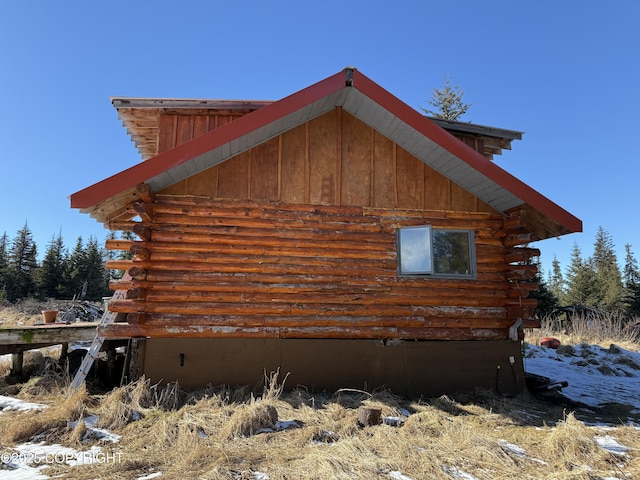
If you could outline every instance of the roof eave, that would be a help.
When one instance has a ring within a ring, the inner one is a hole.
[[[340,72],[281,100],[268,105],[196,138],[158,155],[154,158],[136,165],[92,185],[71,195],[71,208],[87,209],[114,195],[138,184],[146,182],[166,171],[220,146],[228,143],[248,133],[263,127],[285,116],[319,100],[345,87],[345,79],[344,72]]]
[[[374,99],[384,108],[390,111],[421,133],[437,143],[456,157],[494,182],[506,189],[522,201],[522,204],[527,204],[553,220],[568,233],[582,232],[582,222],[577,218],[549,199],[486,158],[478,152],[456,138],[444,129],[403,102],[367,77],[356,71],[354,75],[354,85],[364,94]],[[509,208],[498,208],[499,211],[506,212]],[[516,203],[510,208],[518,207]]]
[[[554,231],[570,233],[583,230],[581,221],[462,142],[433,121],[416,111],[356,70],[347,69],[276,102],[271,103],[218,128],[71,195],[71,207],[89,211],[103,201],[142,183],[147,183],[156,191],[235,155],[295,126],[338,106],[365,122],[420,159],[503,213],[526,204],[558,224]],[[438,146],[436,153],[431,148],[434,144]]]

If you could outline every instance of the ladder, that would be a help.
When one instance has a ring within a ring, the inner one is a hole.
[[[80,387],[84,382],[104,343],[105,338],[101,334],[100,327],[114,322],[117,316],[117,312],[111,312],[107,307],[98,324],[96,335],[90,347],[72,381],[70,386],[70,390],[73,391]],[[121,299],[125,298],[125,290],[117,290],[111,299]]]

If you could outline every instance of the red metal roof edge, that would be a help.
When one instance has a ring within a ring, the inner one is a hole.
[[[263,107],[198,137],[96,183],[71,195],[70,199],[72,208],[86,209],[151,178],[169,169],[179,165],[252,131],[268,124],[345,87],[345,79],[344,70],[271,104]]]
[[[86,209],[151,178],[173,167],[177,166],[243,135],[268,124],[345,87],[345,81],[414,128],[542,213],[555,221],[571,232],[582,232],[582,222],[577,218],[485,157],[468,146],[355,69],[347,68],[323,80],[207,133],[107,178],[69,196],[72,208]]]
[[[546,216],[552,219],[573,233],[582,231],[582,221],[549,199],[503,169],[499,166],[456,138],[448,132],[367,77],[355,70],[353,83],[354,87],[374,100],[383,107],[414,128],[471,166],[515,195]]]

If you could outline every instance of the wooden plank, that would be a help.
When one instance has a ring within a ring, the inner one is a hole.
[[[161,327],[170,328],[175,325],[206,326],[212,325],[245,328],[270,327],[378,327],[429,328],[507,328],[511,326],[512,322],[506,318],[506,309],[502,318],[481,317],[473,318],[439,317],[435,318],[395,315],[376,317],[369,316],[339,315],[322,316],[312,320],[308,316],[249,314],[244,315],[232,314],[181,314],[157,312],[149,315],[145,324],[151,327]]]
[[[404,149],[398,148],[396,164],[398,205],[399,208],[418,209],[423,208],[424,202],[424,171],[425,167],[424,163],[408,153]]]
[[[249,195],[249,186],[248,182],[250,165],[251,151],[240,154],[220,164],[218,174],[218,196],[222,198],[233,199],[248,199]]]
[[[254,148],[251,153],[250,184],[250,198],[254,200],[272,200],[278,198],[278,182],[279,184],[278,171],[279,139],[275,138],[263,143]]]
[[[59,342],[55,343],[40,343],[18,344],[9,344],[5,345],[0,343],[0,355],[10,354],[32,350],[44,348],[49,347],[53,345],[64,345],[65,342]]]
[[[257,292],[249,290],[231,292],[219,291],[167,291],[151,289],[146,295],[147,304],[170,303],[174,304],[185,303],[239,303],[292,305],[292,309],[301,306],[305,308],[318,308],[319,304],[323,312],[344,310],[353,311],[361,307],[373,311],[372,306],[379,306],[381,312],[390,307],[399,306],[404,310],[408,305],[416,315],[432,317],[446,315],[454,317],[465,317],[470,311],[472,315],[487,315],[488,309],[495,308],[504,316],[504,308],[493,307],[495,298],[492,291],[479,292],[475,298],[461,300],[459,289],[439,290],[436,295],[417,297],[416,292],[405,294],[392,290],[383,293],[373,292],[333,292],[327,289],[320,295],[314,291],[299,292],[294,289],[264,292]]]
[[[161,338],[181,338],[185,337],[194,338],[340,338],[363,339],[411,339],[428,338],[444,340],[503,340],[507,338],[507,333],[505,329],[459,329],[453,328],[433,329],[380,327],[356,328],[313,327],[307,328],[302,327],[274,328],[265,327],[258,329],[254,328],[246,329],[233,327],[215,326],[210,327],[182,325],[171,328],[155,327],[147,325],[131,325],[120,323],[115,323],[101,327],[101,333],[107,338],[138,337]]]
[[[0,328],[0,345],[52,345],[66,343],[94,340],[97,323],[84,323],[80,324],[76,323],[71,325],[55,324],[51,324],[38,326],[4,327]]]
[[[189,190],[190,178],[188,178],[180,181],[163,189],[160,193],[170,195],[185,195],[189,194]]]
[[[342,123],[341,150],[341,205],[370,206],[372,182],[371,159],[373,154],[372,149],[372,143],[373,129],[346,112],[341,115]]]
[[[208,132],[209,130],[209,115],[195,115],[193,121],[193,139]]]
[[[424,208],[431,209],[451,210],[451,181],[446,177],[428,166],[425,166],[425,199]]]
[[[189,115],[177,115],[176,128],[176,146],[187,142],[193,139],[193,128],[194,120],[193,116]]]
[[[372,193],[373,199],[371,203],[374,207],[392,208],[396,206],[395,200],[396,196],[395,190],[396,186],[396,172],[395,165],[394,146],[393,142],[374,130],[373,172]]]
[[[10,376],[21,376],[23,372],[23,362],[24,354],[21,350],[20,352],[16,352],[11,354],[11,361]]]
[[[282,153],[281,188],[280,200],[293,203],[305,203],[307,196],[305,188],[308,169],[308,164],[306,154],[307,145],[306,132],[306,125],[302,125],[282,134]]]
[[[451,209],[461,211],[473,211],[477,210],[477,198],[472,194],[455,183],[451,182]]]
[[[336,111],[331,111],[309,122],[309,185],[310,189],[309,200],[311,204],[320,204],[337,205],[339,188],[338,179],[339,173],[337,167],[338,161],[336,153],[336,127],[337,115]]]
[[[177,115],[160,115],[159,122],[158,145],[158,153],[162,153],[175,147],[176,146],[177,124]]]
[[[206,196],[212,198],[216,196],[215,189],[217,182],[217,176],[218,168],[216,166],[205,170],[189,178],[189,193],[192,195]]]

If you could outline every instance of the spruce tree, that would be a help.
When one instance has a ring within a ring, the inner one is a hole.
[[[636,284],[640,283],[640,270],[638,266],[638,263],[633,254],[631,250],[631,244],[625,244],[625,264],[623,270],[623,283],[625,287],[626,287],[632,284]]]
[[[560,263],[555,255],[551,267],[551,271],[548,276],[547,286],[550,291],[556,298],[561,305],[565,303],[565,297],[566,283],[562,273]]]
[[[64,287],[65,277],[65,270],[68,256],[64,244],[61,233],[56,236],[52,236],[47,248],[42,264],[39,286],[41,296],[49,298],[64,298],[65,291]]]
[[[81,269],[83,277],[83,282],[86,282],[87,287],[85,300],[98,301],[107,296],[109,291],[108,286],[109,276],[104,264],[104,256],[102,251],[98,245],[96,238],[91,236],[85,248],[83,260],[84,264]]]
[[[578,245],[574,244],[571,254],[571,262],[566,274],[567,280],[566,302],[568,306],[593,306],[597,303],[599,290],[596,283],[596,273],[593,267],[591,259],[584,260],[581,255],[581,251]]]
[[[8,255],[7,282],[7,297],[9,301],[13,302],[18,299],[29,297],[36,293],[36,278],[38,266],[37,259],[37,249],[31,232],[26,222],[24,227],[18,231],[16,236],[13,241]]]
[[[1,237],[0,235],[0,305],[6,300],[7,294],[7,280],[8,258],[8,252],[9,242],[6,230]]]
[[[625,315],[629,318],[636,318],[640,317],[640,271],[637,261],[632,253],[630,244],[625,244],[625,263],[623,271],[624,294],[623,295],[623,306]]]
[[[435,118],[454,121],[458,121],[461,116],[464,115],[472,104],[465,104],[462,100],[464,92],[460,87],[451,85],[449,78],[446,78],[444,87],[439,89],[433,89],[431,99],[429,103],[437,109],[433,111],[423,108],[424,113]]]
[[[616,256],[613,241],[610,235],[601,227],[599,227],[596,235],[596,239],[594,244],[593,265],[596,274],[597,284],[597,300],[593,306],[602,310],[616,312],[622,307],[623,288],[621,275]]]
[[[555,312],[559,305],[559,302],[557,297],[549,287],[545,281],[541,265],[538,259],[535,263],[539,269],[533,281],[539,284],[539,290],[529,293],[529,297],[538,299],[538,304],[536,307],[535,314],[539,317],[543,317],[551,315]]]
[[[64,296],[69,299],[75,298],[79,298],[82,290],[83,279],[82,276],[82,266],[84,262],[84,249],[82,236],[77,238],[75,246],[65,265],[64,274],[64,285],[63,283]]]

